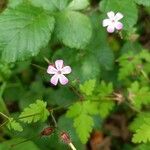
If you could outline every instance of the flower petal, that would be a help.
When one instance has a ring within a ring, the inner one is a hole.
[[[55,68],[51,65],[49,65],[47,71],[48,74],[56,74],[57,73],[57,69]]]
[[[123,18],[123,14],[119,12],[115,15],[115,20],[117,21]]]
[[[109,33],[113,33],[115,31],[115,27],[111,25],[110,24],[107,28],[107,30]]]
[[[50,81],[53,85],[57,85],[58,83],[59,75],[55,74],[56,75],[53,75]]]
[[[70,66],[66,66],[62,68],[61,73],[63,74],[67,74],[71,73],[71,67]]]
[[[111,11],[107,13],[107,16],[111,19],[113,19],[115,17],[115,13],[112,11]]]
[[[115,27],[117,30],[121,30],[123,28],[123,24],[121,22],[117,22],[115,23]]]
[[[56,68],[60,71],[62,69],[63,65],[63,60],[56,60],[55,63]]]
[[[63,75],[61,75],[63,74],[59,75],[59,80],[62,85],[64,85],[68,83],[68,79]]]
[[[105,27],[111,24],[111,20],[109,19],[104,19],[102,24],[103,26],[104,27]]]

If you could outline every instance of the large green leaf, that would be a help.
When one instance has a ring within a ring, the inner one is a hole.
[[[115,13],[120,12],[124,15],[124,18],[122,20],[125,29],[129,29],[130,28],[134,26],[132,25],[135,25],[137,20],[138,14],[136,6],[137,5],[133,2],[135,1],[127,0],[102,0],[100,3],[100,10],[106,13],[110,11],[114,11]]]
[[[10,8],[5,11],[4,12],[0,17],[0,39],[2,58],[5,61],[9,62],[13,62],[17,60],[23,60],[32,56],[33,56],[37,55],[42,47],[46,46],[51,36],[51,32],[53,31],[54,25],[54,18],[47,15],[43,10],[24,3],[24,4],[20,5],[16,8],[14,9]]]
[[[65,12],[58,13],[56,17],[56,28],[55,33],[59,41],[60,41],[67,46],[73,48],[78,48],[76,49],[84,48],[88,43],[91,37],[92,33],[92,29],[90,21],[87,16],[78,12],[70,11],[63,11]]]

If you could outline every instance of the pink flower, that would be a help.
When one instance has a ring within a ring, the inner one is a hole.
[[[50,81],[53,85],[57,85],[58,84],[58,80],[62,85],[64,85],[68,83],[68,79],[64,76],[64,74],[68,74],[71,73],[71,67],[69,66],[64,66],[63,64],[63,60],[56,60],[55,62],[55,66],[51,65],[48,66],[47,73],[53,75]]]
[[[107,31],[110,33],[112,33],[116,30],[114,29],[118,30],[121,30],[123,28],[123,24],[120,22],[118,21],[123,18],[123,13],[122,15],[119,11],[116,15],[113,11],[111,11],[107,13],[108,19],[104,19],[102,25],[103,23],[103,27],[107,27]]]

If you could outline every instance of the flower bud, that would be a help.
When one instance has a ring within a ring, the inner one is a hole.
[[[61,132],[60,134],[60,138],[63,142],[67,144],[71,143],[71,139],[68,133],[66,132]]]

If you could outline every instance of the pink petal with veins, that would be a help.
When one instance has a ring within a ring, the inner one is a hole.
[[[47,73],[52,74],[56,74],[57,73],[57,69],[55,68],[51,65],[49,65],[47,71]]]
[[[55,74],[56,75],[53,75],[50,81],[52,84],[56,86],[58,83],[59,75]]]
[[[63,67],[63,60],[56,60],[55,63],[56,68],[60,71]]]
[[[63,74],[59,75],[59,80],[62,85],[64,85],[68,83],[68,79],[63,75],[61,75]]]
[[[70,66],[66,66],[62,68],[61,73],[63,74],[67,74],[71,73],[71,67]]]

